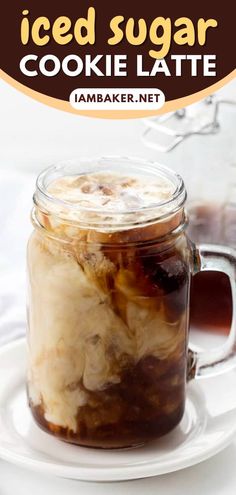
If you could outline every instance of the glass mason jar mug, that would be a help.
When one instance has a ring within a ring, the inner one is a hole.
[[[184,207],[186,192],[182,178],[167,168],[135,159],[109,157],[96,160],[83,160],[73,163],[51,167],[40,175],[37,181],[32,218],[34,230],[28,244],[29,296],[29,347],[28,390],[29,404],[35,420],[43,429],[61,439],[80,445],[104,448],[119,448],[135,446],[157,438],[173,429],[180,421],[184,411],[187,380],[196,376],[209,375],[235,365],[235,325],[233,320],[231,334],[223,348],[199,354],[188,349],[189,292],[190,276],[202,270],[224,271],[231,280],[233,296],[235,293],[235,259],[233,249],[216,246],[201,246],[197,248],[188,239],[185,232],[186,222]]]

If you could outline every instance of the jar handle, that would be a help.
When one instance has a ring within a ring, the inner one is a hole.
[[[209,351],[198,352],[191,350],[191,344],[190,342],[188,375],[188,379],[192,378],[207,377],[222,373],[230,370],[236,366],[236,250],[223,246],[209,244],[203,244],[197,247],[194,246],[193,253],[193,275],[203,271],[212,271],[223,272],[228,276],[231,286],[233,309],[232,321],[230,333],[225,343],[221,346]]]

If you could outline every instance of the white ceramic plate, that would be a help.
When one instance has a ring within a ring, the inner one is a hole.
[[[26,347],[24,339],[3,347],[0,351],[0,457],[17,464],[34,470],[67,478],[92,481],[104,481],[137,479],[172,472],[190,466],[206,459],[220,451],[230,443],[236,431],[236,372],[232,372],[216,378],[206,379],[191,383],[188,387],[186,409],[183,419],[178,427],[172,432],[161,439],[145,446],[131,450],[107,451],[78,447],[61,442],[40,430],[34,423],[27,405],[25,389],[25,373]]]

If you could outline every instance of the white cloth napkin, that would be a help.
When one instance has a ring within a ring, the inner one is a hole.
[[[32,229],[30,222],[30,211],[32,207],[32,195],[34,190],[35,176],[30,174],[11,172],[4,170],[0,170],[0,274],[0,345],[19,337],[25,334],[26,327],[26,252],[27,240]]]

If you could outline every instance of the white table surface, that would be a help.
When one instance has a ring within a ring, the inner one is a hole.
[[[0,105],[1,111],[0,128],[0,186],[2,186],[0,198],[0,221],[5,223],[5,235],[0,237],[0,269],[3,269],[4,280],[14,273],[17,292],[14,307],[11,313],[17,321],[21,321],[24,295],[22,290],[23,282],[25,242],[30,228],[27,218],[30,205],[31,185],[24,175],[15,175],[16,170],[21,174],[23,169],[34,173],[48,164],[64,157],[71,157],[80,154],[84,155],[99,154],[129,154],[155,158],[151,150],[146,150],[141,143],[140,137],[143,128],[141,121],[104,121],[78,117],[48,108],[20,94],[0,81]],[[83,495],[118,494],[127,495],[151,494],[172,495],[233,495],[236,491],[236,439],[227,449],[209,460],[190,468],[171,474],[153,478],[121,483],[89,483],[53,478],[21,469],[0,460],[0,495],[39,495],[43,494],[58,495],[79,494]],[[9,215],[9,209],[6,205],[6,199],[12,202],[15,196],[19,198],[13,214]],[[10,265],[13,258],[17,262],[14,268]],[[19,217],[24,225],[23,229],[19,227]],[[235,82],[229,87],[235,92]],[[8,176],[4,169],[12,172],[12,176]],[[1,306],[0,308],[0,337],[1,335]],[[11,287],[4,286],[5,291],[9,289],[9,295]],[[18,188],[21,195],[17,196]],[[0,282],[0,297],[2,287]]]

